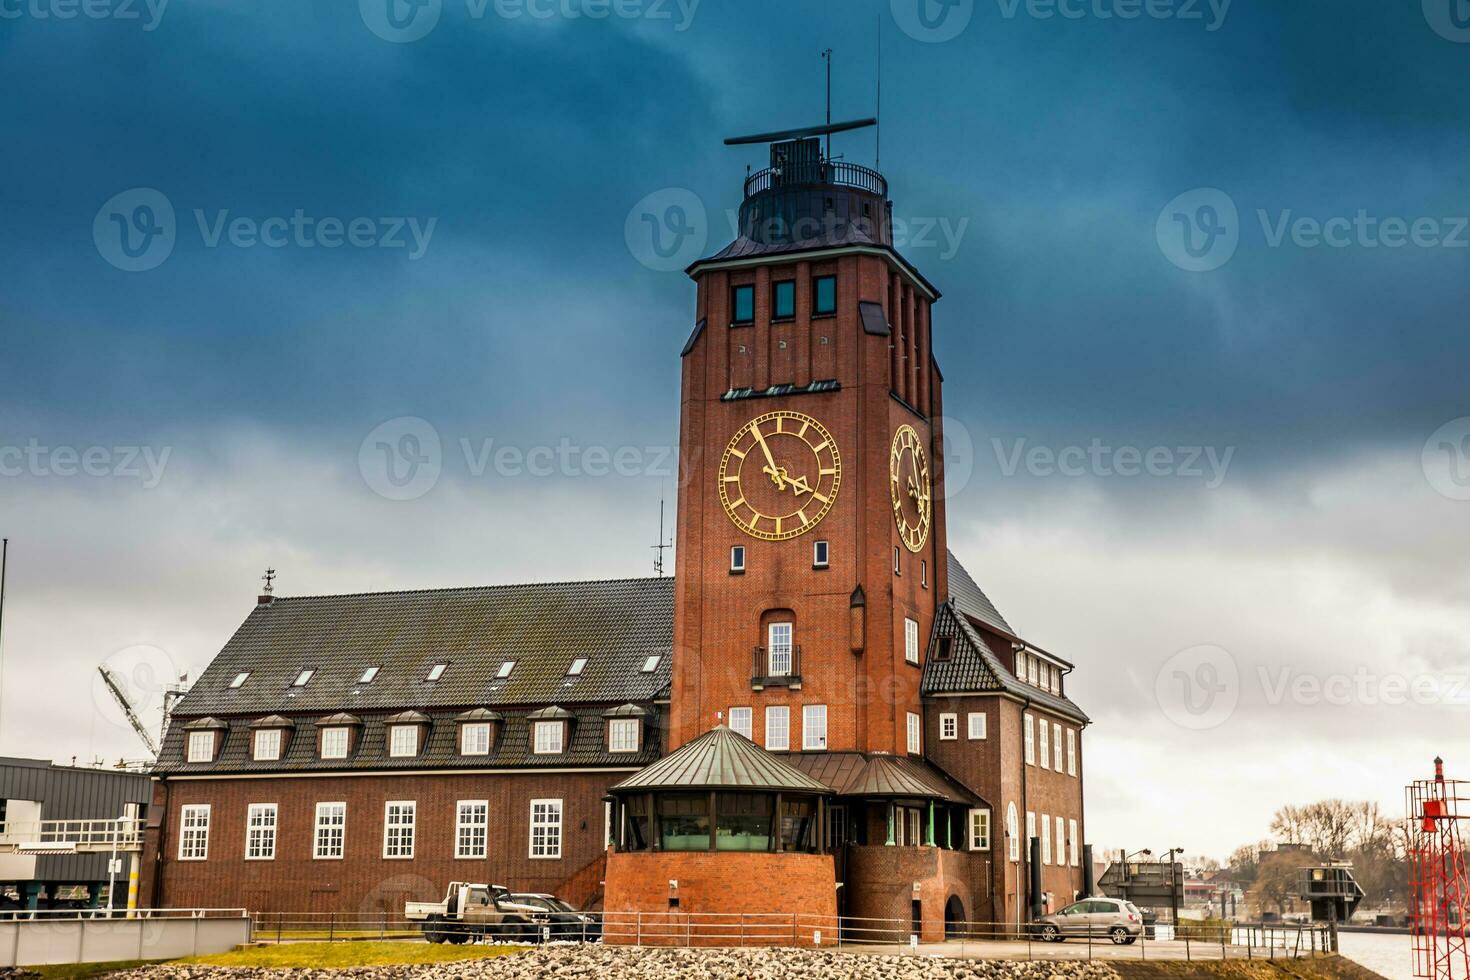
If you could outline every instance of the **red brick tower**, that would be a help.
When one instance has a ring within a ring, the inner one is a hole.
[[[683,353],[680,436],[683,468],[677,527],[671,750],[724,721],[769,748],[910,752],[909,714],[920,715],[920,668],[936,608],[947,595],[940,428],[942,380],[932,358],[930,308],[939,293],[893,248],[886,180],[873,169],[825,158],[815,129],[750,138],[771,144],[771,167],[746,179],[737,241],[687,270],[697,285],[697,325]]]

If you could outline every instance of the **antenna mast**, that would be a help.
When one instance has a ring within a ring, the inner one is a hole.
[[[822,57],[826,65],[826,111],[825,120],[827,127],[831,126],[831,81],[833,48],[823,50]],[[826,135],[826,142],[825,155],[827,159],[831,160],[831,135],[830,130]]]
[[[664,535],[664,524],[665,500],[661,497],[660,501],[658,543],[651,548],[657,553],[654,563],[654,570],[659,577],[663,577],[665,573],[664,551],[673,547],[671,540],[666,542]]]
[[[883,19],[880,14],[877,18],[877,55],[876,78],[875,133],[875,169],[881,170],[881,81],[882,59],[882,29]]]

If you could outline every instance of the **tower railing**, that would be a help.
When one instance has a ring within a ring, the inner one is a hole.
[[[838,161],[825,161],[820,166],[820,172],[812,175],[819,179],[813,180],[803,180],[795,175],[788,176],[784,167],[769,167],[751,175],[744,181],[744,197],[750,197],[776,187],[789,187],[830,185],[850,187],[887,198],[887,183],[883,175],[876,170],[857,164]]]

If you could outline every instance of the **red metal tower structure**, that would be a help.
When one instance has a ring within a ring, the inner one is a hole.
[[[1445,779],[1442,759],[1435,758],[1435,778],[1416,780],[1407,787],[1408,855],[1410,882],[1410,921],[1414,975],[1439,980],[1467,980],[1470,976],[1470,947],[1467,943],[1467,918],[1470,914],[1470,877],[1467,873],[1465,842],[1466,823],[1470,821],[1470,782]]]

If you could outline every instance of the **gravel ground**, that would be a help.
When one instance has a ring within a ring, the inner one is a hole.
[[[229,968],[168,964],[117,975],[117,980],[302,980],[314,976],[336,980],[589,980],[822,980],[845,977],[854,980],[1120,980],[1119,975],[1106,965],[1081,962],[1029,962],[938,959],[924,956],[885,956],[793,949],[699,950],[589,946],[538,948],[519,955],[429,965],[358,968],[336,971]]]

